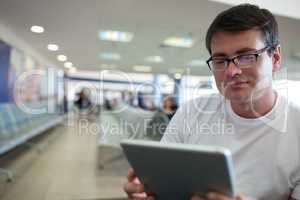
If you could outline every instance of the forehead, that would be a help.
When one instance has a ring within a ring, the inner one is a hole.
[[[246,30],[248,31],[234,32],[218,32],[213,35],[211,43],[211,47],[212,55],[217,53],[217,54],[221,53],[222,54],[229,55],[233,54],[242,49],[247,49],[245,48],[254,49],[258,49],[262,48],[266,45],[265,44],[262,38],[261,33],[259,30]]]

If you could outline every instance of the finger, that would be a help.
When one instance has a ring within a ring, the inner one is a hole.
[[[128,171],[128,173],[127,178],[128,182],[132,182],[136,184],[141,184],[140,180],[138,178],[135,173],[135,172],[131,167]]]
[[[134,194],[128,194],[128,200],[144,200],[148,197],[144,196],[141,196]]]
[[[233,199],[227,196],[226,196],[223,194],[215,192],[209,192],[206,196],[208,200],[233,200]]]
[[[243,195],[237,195],[236,200],[256,200],[254,198],[242,196]]]
[[[144,192],[144,188],[142,184],[137,184],[129,182],[128,182],[124,184],[123,188],[124,190],[127,194],[140,193]]]
[[[128,200],[154,200],[156,199],[152,196],[148,196],[150,197],[129,197]]]
[[[127,198],[130,200],[155,200],[154,196],[147,196],[147,194],[145,193],[136,193],[138,194],[133,194]]]
[[[127,176],[127,178],[129,182],[133,181],[136,177],[136,175],[133,169],[134,168],[129,168]]]

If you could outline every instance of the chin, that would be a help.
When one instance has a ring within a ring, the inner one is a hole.
[[[230,92],[230,93],[225,95],[225,98],[233,102],[242,103],[247,103],[251,101],[251,95],[250,95],[247,93],[240,92],[238,93],[234,92]]]

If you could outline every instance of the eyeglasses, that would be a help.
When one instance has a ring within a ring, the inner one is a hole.
[[[229,66],[230,62],[233,62],[237,67],[241,69],[244,68],[248,68],[254,66],[254,65],[257,61],[258,58],[262,53],[271,48],[270,46],[267,46],[259,50],[254,51],[254,52],[237,55],[231,58],[222,58],[214,57],[216,58],[210,57],[206,62],[211,71],[222,71],[226,69]]]

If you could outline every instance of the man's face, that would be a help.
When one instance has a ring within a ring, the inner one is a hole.
[[[268,55],[267,51],[264,52],[257,57],[257,61],[252,65],[246,68],[239,68],[231,61],[225,70],[217,71],[213,71],[217,86],[221,94],[225,96],[227,99],[241,103],[251,101],[259,96],[267,90],[272,90],[272,73],[279,67],[280,59],[280,49],[276,47],[275,54],[277,55]],[[225,32],[220,32],[213,35],[211,45],[212,57],[225,58],[231,57],[237,55],[255,52],[257,50],[263,49],[266,45],[262,39],[261,34],[258,30],[249,30],[235,33]]]

